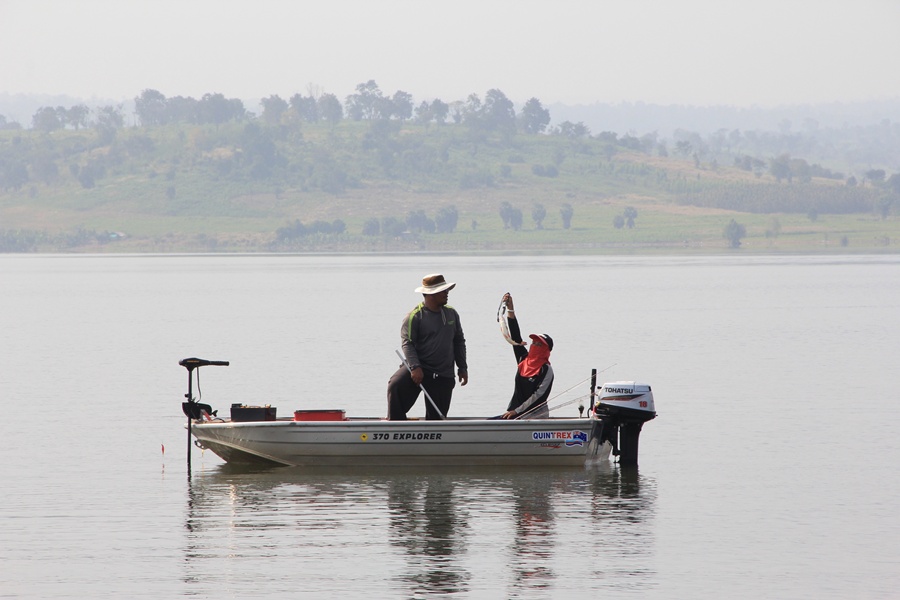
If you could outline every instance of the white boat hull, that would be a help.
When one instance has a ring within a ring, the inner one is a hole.
[[[593,422],[592,418],[513,420],[483,419],[466,419],[391,421],[374,418],[356,418],[339,421],[193,422],[192,432],[201,447],[208,448],[228,462],[259,462],[293,466],[363,466],[367,465],[402,466],[442,465],[447,466],[488,465],[571,466],[584,464],[586,458],[607,459],[610,449],[608,442],[599,448],[590,443]]]

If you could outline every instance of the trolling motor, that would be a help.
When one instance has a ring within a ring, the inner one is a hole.
[[[650,385],[631,381],[605,383],[600,388],[599,399],[593,404],[595,420],[592,427],[592,437],[600,445],[607,441],[611,444],[613,455],[618,455],[620,465],[636,466],[638,462],[638,448],[640,432],[645,422],[654,419],[657,415]]]
[[[203,366],[229,366],[229,361],[213,361],[196,358],[186,358],[179,361],[179,364],[187,369],[188,373],[188,390],[184,397],[188,400],[182,403],[182,409],[184,414],[188,417],[187,458],[188,473],[190,478],[192,422],[202,418],[204,413],[208,415],[216,415],[217,411],[213,411],[211,405],[195,402],[192,392],[193,370]],[[199,388],[199,370],[197,374],[198,380],[198,390]]]
[[[187,402],[182,402],[182,409],[185,415],[190,419],[201,419],[203,411],[211,415],[215,414],[210,405],[196,402],[193,397],[192,392],[193,370],[203,366],[229,366],[229,361],[212,361],[196,358],[187,358],[179,361],[179,364],[187,369],[188,373],[188,391],[185,395]],[[198,373],[198,387],[199,385],[199,371]]]

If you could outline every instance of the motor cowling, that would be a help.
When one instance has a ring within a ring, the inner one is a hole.
[[[594,407],[594,425],[592,429],[592,437],[600,444],[607,442],[611,444],[613,454],[618,456],[620,465],[636,466],[638,461],[638,451],[639,437],[643,424],[657,416],[651,387],[647,384],[631,381],[608,382],[600,386],[599,396]]]
[[[595,406],[595,414],[599,417],[611,417],[625,422],[629,421],[642,423],[654,419],[656,415],[653,393],[650,385],[631,381],[608,382],[601,385],[599,396]]]

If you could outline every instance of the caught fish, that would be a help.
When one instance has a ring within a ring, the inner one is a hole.
[[[510,333],[506,317],[507,307],[505,300],[502,300],[498,308],[497,319],[500,325],[501,332],[505,340],[512,345],[526,345],[526,342],[516,342],[512,337]]]

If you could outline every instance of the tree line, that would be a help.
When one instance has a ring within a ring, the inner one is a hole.
[[[470,94],[466,99],[447,103],[438,98],[415,105],[411,94],[401,90],[385,95],[373,79],[356,86],[354,93],[347,96],[343,103],[333,94],[311,91],[308,96],[297,93],[286,99],[274,94],[260,100],[261,112],[258,116],[247,110],[240,98],[226,98],[222,93],[207,93],[199,99],[182,96],[167,97],[156,89],[145,89],[134,100],[134,116],[141,126],[148,127],[172,124],[219,124],[257,120],[265,124],[288,126],[302,122],[313,123],[324,121],[334,124],[344,119],[357,121],[396,120],[427,124],[463,123],[476,129],[509,133],[517,131],[536,134],[546,132],[550,121],[550,114],[538,98],[530,98],[517,115],[513,102],[499,89],[488,90],[483,99],[477,94]],[[103,106],[93,111],[83,104],[68,107],[40,107],[32,118],[32,129],[45,132],[67,129],[79,130],[92,126],[111,126],[121,128],[124,124],[126,116],[122,105]],[[558,131],[562,135],[571,135],[572,131],[586,132],[585,125],[565,122]],[[22,129],[20,124],[8,121],[0,114],[0,129]]]
[[[523,228],[524,218],[523,211],[505,200],[499,207],[499,215],[503,223],[503,228],[518,231]],[[547,211],[542,203],[533,203],[531,210],[531,217],[535,225],[535,230],[544,230],[543,222],[547,215]],[[571,223],[574,213],[574,209],[570,203],[563,203],[559,210],[564,230],[571,229]]]
[[[406,235],[435,234],[451,234],[458,228],[459,214],[455,206],[449,205],[438,209],[432,219],[423,209],[412,210],[402,219],[394,216],[370,217],[364,222],[360,234],[368,237],[381,236],[389,238],[397,238]],[[277,229],[275,233],[275,245],[288,245],[299,239],[317,236],[341,235],[347,232],[346,224],[339,218],[331,222],[316,220],[307,224],[297,220]],[[503,228],[518,231],[522,229],[524,220],[523,211],[506,201],[500,204],[498,213],[503,223]],[[544,230],[543,222],[548,212],[542,203],[533,203],[531,211],[531,216],[537,230]],[[570,229],[575,210],[570,203],[563,203],[559,210],[564,230]],[[631,207],[625,209],[629,227],[634,227],[634,219],[637,215],[637,211]],[[472,231],[478,230],[478,222],[474,219],[470,225]],[[622,228],[617,223],[615,228]]]
[[[814,176],[852,182],[876,181],[881,167],[870,167],[848,175],[824,166],[819,162],[797,157],[821,155],[833,159],[836,151],[852,153],[846,158],[870,164],[877,161],[889,165],[900,163],[900,124],[884,123],[867,128],[840,132],[818,128],[815,120],[807,119],[799,132],[786,120],[779,124],[779,132],[746,131],[721,129],[707,136],[676,128],[671,140],[660,139],[655,131],[639,136],[630,132],[620,137],[613,131],[603,131],[595,135],[582,123],[563,122],[550,128],[550,113],[536,97],[529,98],[517,113],[509,98],[499,89],[490,89],[483,97],[473,93],[465,99],[448,102],[437,99],[415,103],[412,94],[399,89],[392,94],[384,93],[373,79],[359,84],[342,102],[333,94],[310,89],[307,95],[297,93],[286,99],[274,94],[262,99],[259,116],[248,110],[239,98],[226,98],[222,93],[206,93],[199,99],[182,96],[167,97],[156,89],[146,89],[134,98],[134,124],[149,127],[171,124],[214,124],[257,122],[262,125],[290,128],[306,123],[326,122],[335,125],[343,120],[409,122],[426,126],[452,123],[465,126],[475,134],[497,134],[508,143],[516,133],[529,134],[547,133],[575,140],[592,138],[607,144],[608,159],[620,147],[665,157],[672,153],[693,159],[699,169],[704,163],[715,169],[724,157],[743,170],[772,175],[780,182],[807,181]],[[97,130],[103,143],[109,143],[126,121],[122,106],[104,106],[92,110],[82,104],[69,107],[42,107],[32,116],[33,130],[47,133],[63,129],[80,130],[92,127]],[[535,175],[555,177],[555,166],[534,165]],[[18,123],[9,122],[0,114],[0,129],[22,129]],[[853,136],[854,145],[839,138]]]
[[[392,94],[384,93],[373,79],[357,85],[354,92],[343,99],[310,87],[306,95],[297,93],[286,99],[274,94],[262,99],[260,115],[250,112],[238,98],[226,98],[222,93],[208,93],[197,99],[181,96],[167,97],[157,90],[145,89],[135,98],[134,125],[151,126],[166,124],[214,124],[255,121],[268,125],[293,126],[301,123],[392,120],[425,124],[464,123],[474,131],[506,133],[550,133],[572,139],[592,138],[638,151],[666,156],[671,153],[695,159],[697,165],[729,162],[757,173],[779,174],[781,170],[771,168],[771,161],[780,156],[803,157],[810,163],[796,172],[798,179],[804,176],[863,180],[865,171],[884,169],[900,163],[900,123],[885,121],[865,127],[826,128],[810,117],[797,124],[783,118],[778,124],[778,131],[720,129],[706,136],[684,129],[675,129],[671,139],[662,139],[653,131],[640,135],[631,132],[618,138],[614,132],[603,131],[594,136],[583,123],[566,121],[550,128],[550,113],[537,98],[529,98],[517,113],[510,101],[500,89],[491,89],[483,97],[473,94],[464,99],[447,102],[437,99],[416,103],[410,93],[399,89]],[[78,130],[94,126],[108,133],[123,125],[126,119],[122,106],[105,106],[93,110],[82,104],[70,107],[42,107],[33,115],[31,125],[35,130],[47,132],[62,129]],[[853,165],[852,172],[846,174],[825,165],[836,161]],[[0,115],[0,129],[22,129],[21,125]]]

